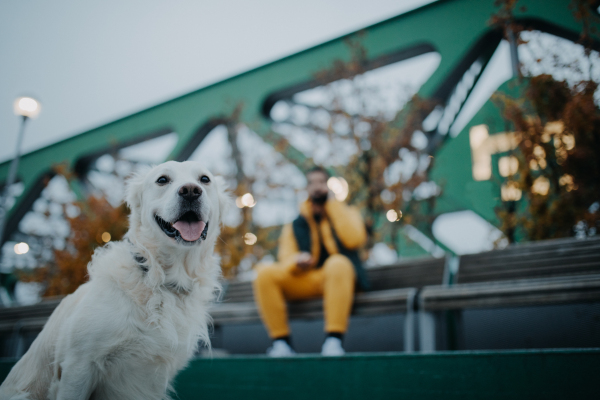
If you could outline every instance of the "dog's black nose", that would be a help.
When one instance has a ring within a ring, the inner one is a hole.
[[[178,191],[179,196],[183,197],[186,200],[191,201],[189,202],[196,200],[200,197],[202,193],[202,189],[200,186],[193,184],[188,184],[181,186]]]

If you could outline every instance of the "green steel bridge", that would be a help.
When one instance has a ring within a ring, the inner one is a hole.
[[[316,86],[315,73],[333,65],[335,60],[348,60],[351,55],[345,40],[359,37],[368,54],[367,68],[376,68],[436,51],[441,58],[439,65],[418,91],[419,96],[448,106],[457,87],[476,62],[478,67],[467,94],[451,117],[458,115],[502,38],[502,31],[489,26],[489,19],[497,10],[492,0],[441,0],[369,27],[363,30],[325,43],[163,103],[24,155],[19,166],[18,179],[24,186],[24,190],[7,214],[5,241],[16,231],[21,220],[39,196],[48,178],[55,174],[53,167],[59,164],[67,165],[83,182],[94,160],[104,154],[174,132],[177,136],[177,144],[166,159],[185,160],[192,154],[209,132],[230,114],[232,101],[245,104],[240,118],[268,143],[276,145],[281,138],[271,127],[270,110],[277,101],[291,99],[294,94]],[[491,134],[505,131],[505,124],[496,108],[489,100],[455,138],[436,128],[424,133],[429,137],[429,153],[435,153],[436,162],[430,173],[431,178],[443,186],[443,193],[436,203],[436,214],[470,209],[494,225],[499,225],[493,208],[501,203],[497,160],[502,153],[492,154],[491,175],[483,179],[474,179],[469,133],[472,127],[485,124]],[[583,26],[568,10],[569,0],[522,0],[515,11],[515,22],[525,27],[545,32],[574,41],[578,39]],[[302,170],[307,167],[304,154],[291,146],[284,150],[284,156]],[[10,161],[0,164],[0,183],[7,178]],[[72,190],[79,196],[85,196],[85,186],[74,180]],[[499,90],[510,91],[506,82]]]

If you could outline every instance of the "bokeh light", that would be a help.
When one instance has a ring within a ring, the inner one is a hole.
[[[20,242],[20,243],[15,244],[14,248],[14,252],[17,254],[21,255],[22,254],[26,254],[29,250],[29,246],[28,244],[24,242]]]
[[[349,192],[348,183],[344,178],[338,177],[330,177],[327,182],[328,188],[334,193],[336,200],[340,201],[344,201],[347,197]]]
[[[248,207],[252,208],[256,205],[256,201],[251,193],[247,193],[242,196],[236,198],[236,206],[239,208]]]
[[[15,100],[14,107],[14,113],[17,115],[24,116],[30,118],[36,118],[39,113],[41,109],[40,103],[36,100],[30,97],[20,97]]]
[[[254,245],[257,241],[257,236],[252,233],[246,233],[244,236],[244,240],[245,244],[250,245]]]
[[[111,234],[108,232],[103,232],[101,236],[102,241],[104,241],[106,243],[110,241],[111,239]]]
[[[386,218],[389,220],[387,221],[394,222],[399,221],[402,217],[402,212],[391,209],[386,214]]]

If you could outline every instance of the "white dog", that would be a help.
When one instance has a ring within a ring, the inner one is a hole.
[[[0,400],[13,399],[147,400],[169,398],[170,382],[195,352],[199,339],[209,344],[208,327],[210,320],[207,310],[219,286],[220,268],[213,252],[225,206],[228,202],[223,181],[195,162],[168,162],[136,175],[128,181],[126,200],[131,210],[129,231],[123,241],[111,243],[96,251],[88,267],[90,280],[61,302],[29,350],[13,368],[0,389]]]

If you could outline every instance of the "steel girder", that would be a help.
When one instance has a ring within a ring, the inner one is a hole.
[[[22,156],[18,177],[26,188],[8,214],[6,237],[17,228],[18,223],[41,192],[45,178],[52,174],[53,165],[64,163],[80,174],[84,174],[90,161],[102,154],[170,132],[177,132],[178,142],[168,159],[182,160],[189,156],[210,130],[232,111],[232,103],[244,103],[241,119],[268,142],[274,144],[281,138],[271,131],[268,113],[272,105],[279,99],[315,85],[315,73],[330,67],[336,59],[348,60],[351,54],[344,40],[358,37],[367,50],[372,66],[401,60],[432,51],[438,52],[442,59],[435,72],[419,90],[419,95],[424,98],[434,98],[444,103],[465,72],[476,59],[487,61],[503,35],[488,24],[489,19],[497,10],[493,0],[442,0],[376,24],[354,33],[330,41],[155,106]],[[523,25],[575,40],[583,26],[568,10],[569,0],[521,0],[515,12],[515,19]],[[303,169],[306,160],[299,151],[290,146],[283,156]],[[0,183],[6,179],[10,162],[0,163]],[[440,136],[434,136],[434,143],[441,144]]]

